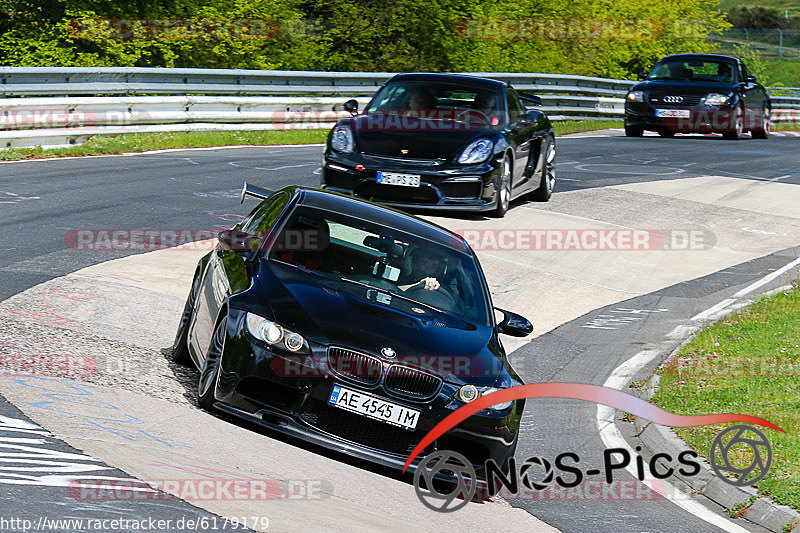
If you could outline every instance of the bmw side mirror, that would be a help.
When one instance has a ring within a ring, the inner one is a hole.
[[[529,320],[515,313],[498,308],[494,308],[503,314],[504,318],[497,326],[497,332],[517,337],[524,337],[528,335],[533,331],[533,327]]]
[[[638,79],[640,80],[644,80],[647,78],[648,74],[647,72],[639,72],[637,75]]]
[[[359,114],[358,113],[358,108],[359,104],[358,104],[357,100],[353,99],[346,101],[343,106],[344,110],[347,111],[353,115]]]
[[[748,83],[757,83],[757,79],[756,77],[751,75],[746,77],[745,80]]]

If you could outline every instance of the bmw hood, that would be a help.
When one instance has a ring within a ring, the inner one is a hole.
[[[310,342],[330,346],[336,346],[378,355],[383,348],[390,348],[397,355],[395,360],[428,368],[450,382],[492,386],[501,371],[502,364],[491,327],[475,325],[452,315],[437,312],[424,305],[417,305],[395,297],[387,304],[385,295],[381,295],[382,302],[375,299],[376,292],[350,283],[333,280],[280,263],[263,261],[258,277],[264,298],[272,314],[269,318],[302,335]]]

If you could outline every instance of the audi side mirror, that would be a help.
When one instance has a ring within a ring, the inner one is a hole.
[[[347,101],[346,101],[343,106],[344,110],[349,112],[353,115],[359,114],[358,113],[358,109],[359,105],[357,101],[358,100],[352,99]]]

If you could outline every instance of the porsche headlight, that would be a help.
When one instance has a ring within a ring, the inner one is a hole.
[[[479,163],[487,160],[492,155],[493,149],[493,144],[491,140],[487,139],[480,139],[471,143],[461,154],[458,159],[458,163],[467,164]]]
[[[644,92],[642,91],[632,91],[627,94],[627,100],[631,102],[644,102]]]
[[[492,393],[501,390],[501,389],[490,387],[477,387],[473,385],[463,385],[457,395],[460,400],[465,403],[470,403],[478,398]],[[499,411],[506,409],[512,405],[513,401],[507,401],[489,407],[488,410]]]
[[[706,96],[705,100],[705,104],[712,106],[725,105],[730,103],[731,97],[727,95],[716,93],[711,93]]]
[[[331,147],[335,150],[345,153],[352,153],[354,149],[354,139],[352,131],[349,127],[340,125],[334,128],[331,139]]]
[[[248,312],[246,315],[246,322],[249,333],[256,338],[271,345],[275,345],[286,349],[293,352],[300,350],[305,344],[304,338],[299,334],[285,329],[277,323],[268,320],[258,315]]]

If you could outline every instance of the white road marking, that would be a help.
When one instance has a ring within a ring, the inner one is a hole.
[[[706,319],[710,316],[715,314],[734,302],[736,301],[736,298],[729,298],[720,302],[700,313],[690,319],[694,321]]]
[[[790,174],[788,175],[786,175],[773,178],[768,180],[769,182],[773,182],[781,180],[793,176]]]
[[[798,265],[800,265],[800,258],[798,258],[781,268],[757,281],[741,290],[734,295],[735,298],[739,298],[757,289],[773,280],[785,272]]]
[[[655,483],[653,478],[645,477],[643,483],[656,493],[660,494],[667,500],[698,518],[725,531],[733,533],[749,533],[746,529],[727,519],[716,514],[699,502],[691,499],[683,493],[674,485],[663,479]],[[629,445],[617,428],[614,422],[614,408],[598,404],[596,418],[597,426],[602,440],[607,448],[624,448],[634,457],[638,454]],[[617,367],[606,380],[603,386],[621,390],[639,370],[659,355],[658,351],[646,350],[638,353]],[[631,464],[625,468],[632,476],[636,477],[635,465]],[[680,494],[684,497],[675,497]]]
[[[292,165],[286,165],[272,168],[256,167],[246,167],[241,165],[234,161],[235,162],[228,162],[228,164],[235,167],[248,169],[253,170],[274,171],[292,168],[297,168],[311,166],[315,165],[317,163],[311,163]]]

